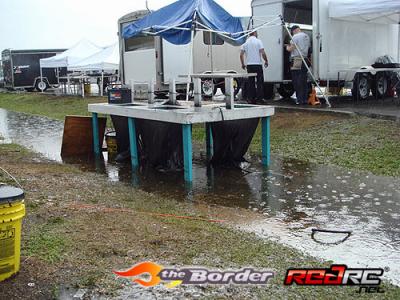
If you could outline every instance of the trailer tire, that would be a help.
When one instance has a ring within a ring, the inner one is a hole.
[[[240,79],[234,78],[234,83],[233,81],[234,89],[234,96],[236,96],[239,92],[241,88],[242,83],[241,83]],[[225,86],[225,82],[222,81],[222,82],[219,87],[220,87],[222,93],[225,94],[226,91]]]
[[[294,88],[292,84],[293,83],[282,83],[278,89],[278,93],[284,98],[290,98],[294,93]]]
[[[375,77],[372,83],[371,88],[372,93],[374,97],[382,98],[386,96],[388,91],[388,79],[383,72],[378,72]]]
[[[214,81],[210,78],[206,78],[202,80],[201,87],[202,93],[204,98],[208,99],[212,98],[215,94],[216,90],[214,83]]]
[[[45,91],[49,88],[49,85],[46,80],[40,81],[42,80],[37,80],[35,84],[35,89],[40,92]]]
[[[353,81],[352,95],[355,100],[359,99],[363,100],[367,99],[370,93],[370,80],[368,74],[364,73],[359,73],[358,75],[357,73]]]
[[[274,84],[270,83],[264,83],[264,99],[267,100],[272,100],[274,97]]]

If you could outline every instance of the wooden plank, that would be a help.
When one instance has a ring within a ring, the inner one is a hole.
[[[61,155],[62,157],[77,156],[81,156],[86,155],[93,154],[93,139],[92,122],[92,118],[88,116],[66,116],[65,119]],[[107,117],[98,117],[99,133],[100,147],[103,142]]]

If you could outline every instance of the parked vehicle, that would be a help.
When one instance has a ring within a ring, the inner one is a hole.
[[[175,79],[178,86],[178,90],[185,93],[187,78],[181,76],[188,73],[190,66],[190,54],[191,48],[190,44],[186,45],[175,45],[168,42],[157,36],[141,36],[125,39],[119,33],[120,53],[120,71],[123,84],[130,84],[130,82],[143,83],[153,81],[155,84],[155,90],[159,95],[168,92],[168,84],[170,80]],[[240,52],[240,47],[232,45],[226,42],[219,36],[211,32],[198,31],[195,36],[193,46],[193,63],[191,72],[196,73],[219,72],[226,72],[233,73],[242,72],[239,58]],[[202,90],[203,94],[210,97],[220,88],[224,94],[225,89],[223,80],[217,81],[207,80],[203,80]],[[119,32],[122,32],[123,26],[128,23],[138,20],[148,14],[148,11],[137,11],[121,17],[118,22]],[[240,82],[236,80],[235,84],[236,92],[240,90]],[[247,25],[250,18],[243,18],[243,23]]]
[[[382,11],[376,12],[377,7],[367,7],[372,2],[358,0],[345,2],[334,0],[252,0],[252,8],[253,26],[259,26],[268,19],[281,15],[288,26],[294,24],[299,25],[310,35],[312,42],[312,73],[322,86],[352,88],[353,96],[365,100],[370,94],[370,90],[377,90],[379,95],[383,95],[386,91],[385,87],[389,78],[377,68],[372,67],[378,57],[386,55],[399,59],[399,27],[396,22],[396,17],[391,21],[389,17],[397,12],[390,9],[379,6]],[[293,94],[293,88],[291,81],[289,62],[289,55],[284,47],[285,42],[289,40],[287,32],[283,26],[279,26],[279,19],[278,26],[264,27],[258,31],[259,37],[263,42],[270,62],[269,67],[264,71],[266,90],[272,93],[274,84],[282,96],[286,97]],[[345,13],[354,14],[347,16],[340,16],[332,13],[337,7]],[[369,9],[372,17],[367,20],[363,14]],[[343,9],[343,5],[350,5],[356,8]]]
[[[15,50],[7,49],[2,51],[2,68],[4,76],[4,87],[8,89],[24,89],[28,91],[32,91],[35,89],[39,91],[39,84],[42,84],[45,91],[47,88],[58,84],[58,75],[66,74],[66,69],[43,69],[43,83],[40,82],[40,70],[39,59],[50,57],[63,52],[66,49],[52,49],[30,50]]]

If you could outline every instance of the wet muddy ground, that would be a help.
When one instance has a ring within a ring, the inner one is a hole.
[[[353,266],[388,267],[384,276],[399,286],[400,268],[400,179],[392,177],[374,176],[367,172],[351,171],[337,167],[306,163],[302,161],[288,160],[273,156],[273,164],[269,170],[264,170],[257,156],[247,156],[250,163],[242,165],[242,169],[214,169],[205,167],[205,154],[203,149],[197,149],[195,154],[194,173],[194,185],[189,189],[184,185],[181,172],[157,172],[150,170],[145,170],[133,176],[128,165],[114,163],[105,159],[101,161],[72,161],[83,169],[107,174],[110,181],[120,181],[132,183],[145,191],[183,201],[200,201],[222,206],[246,208],[253,212],[251,218],[236,220],[228,220],[235,226],[246,231],[255,232],[262,237],[279,241],[312,255],[339,263],[344,263]],[[0,135],[5,138],[4,142],[11,142],[20,144],[42,154],[46,157],[61,162],[60,153],[63,122],[41,117],[25,115],[0,109]],[[351,236],[343,243],[333,244],[345,238],[343,234],[331,234],[317,233],[312,240],[311,228],[329,229],[351,231]]]

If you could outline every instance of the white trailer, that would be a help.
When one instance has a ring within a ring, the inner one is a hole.
[[[390,55],[398,61],[399,57],[399,11],[386,6],[386,14],[383,8],[391,1],[395,6],[397,1],[343,0],[253,0],[251,5],[253,22],[254,27],[259,27],[258,33],[264,44],[269,60],[269,67],[264,70],[266,85],[270,87],[276,85],[282,96],[289,96],[294,93],[290,80],[289,56],[283,46],[288,40],[288,33],[276,16],[282,16],[285,22],[285,26],[299,25],[310,35],[312,43],[312,73],[322,86],[328,86],[352,88],[353,95],[364,100],[370,93],[370,89],[374,92],[384,94],[388,79],[382,75],[386,73],[371,67],[379,56]],[[367,4],[372,5],[368,18],[363,15],[367,10],[359,10],[359,15],[356,14],[357,9],[350,10],[352,6],[358,8]],[[275,20],[266,27],[260,27],[269,20]],[[347,12],[350,16],[345,16]],[[338,9],[342,14],[338,13]]]
[[[192,73],[225,72],[230,73],[236,73],[241,72],[240,55],[240,47],[229,44],[216,34],[204,31],[197,31],[194,40],[193,49],[190,44],[186,45],[176,45],[172,44],[158,36],[139,36],[127,39],[123,38],[121,33],[124,25],[140,19],[150,12],[143,10],[128,14],[120,18],[118,22],[120,50],[120,67],[121,79],[123,83],[129,85],[133,84],[138,85],[142,84],[144,90],[148,82],[153,82],[155,86],[155,93],[162,94],[168,92],[168,84],[170,80],[175,80],[178,86],[178,91],[185,92],[187,81],[188,79],[181,76],[189,73],[189,67]],[[224,94],[224,84],[223,80],[211,79],[202,80],[202,93],[206,96],[212,96],[216,91],[219,86]],[[235,92],[238,92],[240,88],[240,83],[238,78],[235,82]],[[248,25],[249,18],[243,18],[243,23]],[[193,55],[193,65],[190,67],[190,55]]]

